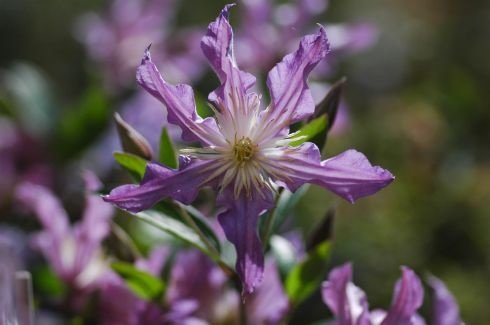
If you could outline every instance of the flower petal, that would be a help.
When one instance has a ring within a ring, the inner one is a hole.
[[[323,300],[333,313],[339,325],[369,325],[369,316],[367,299],[363,291],[351,282],[352,276],[352,267],[351,263],[346,263],[343,265],[335,268],[329,273],[328,280],[322,284],[322,294]]]
[[[209,24],[207,34],[202,38],[201,47],[204,54],[221,81],[222,85],[226,83],[229,91],[237,90],[244,93],[255,84],[255,77],[248,73],[239,70],[236,63],[233,50],[233,30],[228,20],[229,14],[229,10],[234,4],[230,4],[225,6],[216,20]],[[219,93],[229,95],[223,87]]]
[[[248,197],[242,192],[238,198],[234,197],[233,190],[227,187],[218,198],[218,203],[227,209],[218,215],[219,222],[223,229],[227,239],[234,244],[237,253],[236,270],[242,282],[243,287],[242,291],[242,295],[249,294],[253,292],[256,287],[260,285],[263,279],[264,265],[264,260],[263,249],[258,235],[257,222],[260,214],[273,206],[273,202],[272,193],[268,192],[265,198],[254,192]]]
[[[93,258],[100,246],[103,239],[108,236],[110,229],[110,224],[114,211],[113,207],[109,204],[103,201],[100,196],[92,193],[86,193],[86,203],[84,213],[81,222],[75,226],[74,231],[77,246],[76,253],[75,264],[74,268],[82,270],[86,267]],[[87,190],[96,190],[98,180],[95,175],[87,172],[85,175],[85,181]]]
[[[63,239],[69,231],[68,217],[60,202],[48,188],[30,183],[23,183],[16,188],[16,197],[20,203],[26,206],[35,213],[39,221],[42,225],[44,229],[52,238],[56,238],[57,244],[60,245]]]
[[[315,104],[312,96],[307,84],[307,79],[309,74],[312,70],[327,54],[329,47],[325,29],[322,26],[316,34],[303,37],[296,52],[286,55],[281,62],[276,65],[269,73],[267,81],[271,96],[272,102],[266,117],[276,133],[288,125],[304,119],[312,114],[315,108]]]
[[[403,325],[412,325],[415,323],[419,324],[420,322],[419,318],[416,313],[417,309],[422,305],[424,292],[420,280],[412,270],[406,267],[402,266],[402,278],[397,283],[395,287],[394,298],[391,307],[381,325],[390,325],[394,324]]]
[[[104,200],[114,204],[120,208],[134,213],[142,211],[149,208],[164,198],[170,197],[185,204],[189,204],[193,201],[201,187],[209,184],[206,178],[215,170],[212,165],[216,163],[212,160],[205,160],[192,159],[186,156],[180,156],[179,170],[174,170],[155,163],[150,163],[147,165],[145,175],[140,185],[129,184],[118,187],[112,190],[109,195],[103,197]]]
[[[461,325],[462,321],[459,314],[459,308],[457,303],[455,299],[451,293],[445,285],[441,280],[433,276],[429,277],[429,285],[433,288],[434,292],[433,309],[433,318],[432,323],[435,325]]]
[[[193,91],[189,85],[182,84],[176,85],[171,85],[165,82],[155,65],[151,60],[149,49],[147,47],[140,66],[138,67],[136,77],[138,82],[142,87],[166,106],[167,110],[167,118],[169,123],[177,125],[182,129],[182,139],[189,142],[198,141],[204,145],[220,143],[222,142],[215,120],[211,118],[202,119],[197,113]]]
[[[376,193],[394,180],[394,176],[389,171],[377,166],[372,166],[365,156],[361,153],[355,150],[348,150],[336,156],[320,162],[320,153],[317,147],[311,143],[307,143],[295,148],[289,148],[283,155],[271,160],[268,167],[278,175],[284,175],[282,180],[292,192],[306,182],[316,184],[326,188],[352,203],[358,199]]]

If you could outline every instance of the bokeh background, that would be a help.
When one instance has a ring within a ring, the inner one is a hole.
[[[373,163],[386,167],[396,176],[396,181],[377,195],[351,205],[322,190],[312,187],[294,212],[296,223],[307,234],[332,205],[336,207],[332,266],[350,260],[354,263],[355,282],[367,292],[371,307],[389,306],[394,281],[399,278],[399,265],[409,265],[421,275],[434,274],[444,280],[460,304],[463,319],[469,324],[485,324],[490,318],[490,148],[490,2],[482,0],[467,1],[447,0],[406,1],[398,0],[332,0],[315,22],[371,22],[378,30],[378,39],[369,49],[340,57],[326,81],[333,82],[344,75],[348,79],[344,100],[349,105],[350,123],[343,131],[329,137],[325,153],[330,157],[350,147],[365,153]],[[12,185],[19,180],[9,181],[9,170],[15,170],[22,179],[32,177],[53,187],[73,212],[81,208],[75,199],[81,183],[71,176],[78,162],[110,125],[112,113],[135,92],[136,82],[116,95],[106,89],[101,72],[76,36],[76,24],[82,13],[107,11],[108,2],[99,0],[73,1],[51,0],[1,0],[0,5],[0,66],[2,77],[0,92],[0,112],[4,124],[11,124],[23,134],[15,146],[15,163],[4,162],[7,153],[1,151],[0,164],[0,224],[13,225],[29,231],[38,227],[34,221],[18,217],[18,207],[11,203]],[[218,1],[182,0],[176,2],[178,8],[169,33],[190,26],[206,26],[226,2]],[[324,318],[328,312],[317,294],[309,300],[297,324]],[[217,84],[208,71],[194,84],[203,97]],[[232,24],[236,26],[248,23],[240,20],[240,0],[232,13]],[[114,176],[105,176],[110,188],[116,183]],[[428,315],[430,308],[426,303],[422,313]],[[5,133],[0,141],[5,144],[9,133]],[[191,37],[187,41],[199,42]]]

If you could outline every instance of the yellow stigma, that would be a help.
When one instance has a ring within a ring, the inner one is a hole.
[[[237,162],[240,164],[251,160],[256,152],[257,150],[257,146],[247,137],[248,138],[243,138],[237,141],[234,146],[233,148],[233,152],[236,163]]]

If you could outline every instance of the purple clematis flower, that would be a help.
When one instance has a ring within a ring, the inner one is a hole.
[[[369,311],[367,299],[365,293],[351,282],[352,278],[352,266],[349,262],[339,267],[333,269],[330,273],[327,281],[322,284],[322,292],[323,300],[335,316],[338,325],[374,325],[378,324],[385,325],[413,325],[426,324],[423,320],[416,312],[423,302],[423,288],[419,279],[412,270],[406,267],[402,267],[402,278],[396,283],[392,305],[388,311],[380,310]]]
[[[181,252],[177,257],[170,276],[167,294],[167,301],[170,306],[188,305],[196,308],[191,315],[200,320],[205,324],[232,324],[239,323],[240,305],[240,296],[234,289],[230,287],[225,274],[210,258],[196,250]],[[266,325],[278,324],[288,311],[289,303],[280,280],[276,265],[272,259],[267,259],[265,265],[265,275],[263,285],[247,298],[245,309],[248,324]],[[199,272],[189,273],[189,270],[199,270]]]
[[[115,189],[103,199],[129,211],[136,212],[148,209],[162,199],[169,197],[189,205],[196,197],[201,187],[208,186],[219,189],[218,204],[225,209],[217,216],[227,238],[234,244],[237,252],[236,269],[243,283],[244,293],[250,293],[262,282],[264,265],[263,250],[256,229],[258,218],[264,211],[273,207],[275,190],[278,185],[284,186],[293,191],[305,183],[317,184],[352,202],[359,198],[373,194],[389,184],[394,178],[390,172],[379,167],[373,167],[364,155],[354,150],[349,150],[335,157],[322,161],[317,147],[311,143],[305,143],[297,147],[288,146],[290,142],[296,140],[294,133],[288,135],[288,126],[309,117],[314,111],[315,107],[307,82],[308,73],[326,56],[329,47],[325,31],[322,26],[316,34],[306,36],[301,40],[299,48],[293,53],[288,55],[269,72],[267,83],[272,99],[270,104],[265,110],[260,107],[260,96],[249,91],[255,82],[255,78],[237,67],[233,52],[233,32],[228,20],[229,4],[223,10],[217,19],[209,25],[208,31],[201,41],[202,50],[221,81],[220,87],[210,94],[209,99],[216,111],[215,118],[202,119],[196,112],[192,87],[182,84],[174,86],[164,80],[153,63],[148,49],[137,72],[137,79],[141,86],[167,106],[168,121],[181,127],[183,141],[199,142],[202,147],[182,151],[179,170],[175,170],[153,163],[147,165],[146,173],[140,185],[124,185]]]
[[[158,42],[159,46],[158,52],[162,59],[169,74],[176,80],[181,80],[186,77],[192,80],[201,74],[203,67],[202,63],[196,59],[198,48],[189,47],[187,43],[181,41],[198,37],[196,31],[192,29],[177,31],[172,30],[172,25],[178,4],[176,0],[113,0],[109,11],[104,17],[94,13],[86,14],[80,18],[75,30],[76,36],[85,46],[89,55],[99,66],[103,71],[107,86],[112,90],[118,90],[132,84],[131,83],[140,54],[136,49],[140,48],[151,42]]]
[[[238,45],[238,61],[243,67],[252,71],[270,69],[278,58],[295,47],[301,36],[311,30],[311,22],[316,20],[319,15],[328,10],[328,0],[295,0],[282,3],[272,0],[243,0],[243,23],[237,33]],[[335,57],[348,53],[354,53],[368,48],[376,41],[378,33],[376,27],[368,23],[355,23],[327,24],[326,28],[333,53]],[[323,77],[331,71],[329,62],[320,63],[319,71]]]
[[[97,195],[87,194],[85,211],[82,220],[72,228],[69,224],[69,219],[57,198],[45,187],[28,183],[23,183],[16,189],[16,196],[20,203],[32,210],[37,216],[44,229],[35,238],[35,243],[60,278],[73,288],[82,292],[88,291],[94,288],[103,277],[107,269],[106,264],[103,259],[100,245],[103,239],[109,234],[110,226],[110,220],[113,214],[113,208],[101,200]],[[101,185],[94,175],[87,172],[85,176],[86,189],[93,192]]]

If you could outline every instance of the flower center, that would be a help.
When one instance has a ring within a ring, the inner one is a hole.
[[[237,142],[235,144],[233,148],[233,154],[236,162],[240,164],[251,160],[256,152],[257,151],[257,147],[252,141],[252,140],[247,137],[241,139]]]

